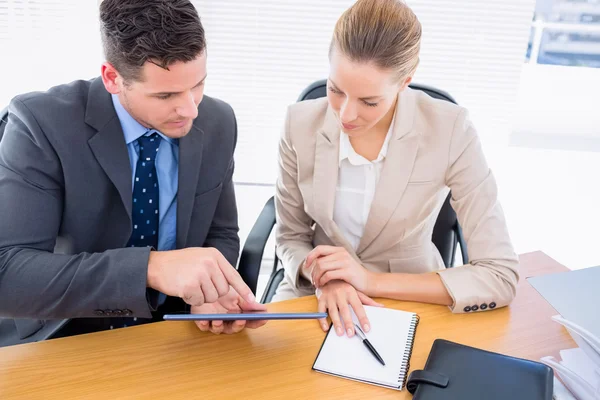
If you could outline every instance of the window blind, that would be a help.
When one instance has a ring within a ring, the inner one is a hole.
[[[328,75],[328,48],[335,23],[342,12],[352,4],[353,0],[263,0],[259,1],[237,0],[212,1],[195,0],[196,5],[207,33],[208,49],[208,74],[206,93],[229,102],[237,114],[239,130],[236,181],[272,185],[277,175],[276,160],[277,145],[286,109],[307,85]],[[408,0],[423,25],[423,41],[420,65],[414,81],[447,90],[469,110],[485,144],[506,143],[510,129],[535,0],[511,0],[483,2],[475,0]],[[44,90],[53,85],[80,78],[87,79],[99,74],[102,55],[98,26],[98,2],[75,0],[0,0],[0,45],[3,50],[3,61],[0,65],[3,81],[0,103],[3,107],[16,94],[32,90]]]
[[[326,78],[328,74],[328,48],[335,23],[344,10],[354,3],[348,0],[306,1],[289,0],[261,1],[232,0],[222,2],[195,0],[207,33],[208,49],[208,66],[207,93],[226,100],[233,106],[238,118],[239,140],[236,156],[237,161],[236,182],[274,183],[277,172],[277,145],[287,106],[295,101],[302,90],[315,80]],[[507,144],[534,7],[534,0],[511,0],[483,2],[479,0],[408,0],[423,26],[423,39],[420,65],[414,80],[448,91],[462,105],[468,108],[482,138],[488,149]]]
[[[88,79],[100,74],[100,65],[103,59],[98,24],[98,10],[96,1],[84,0],[0,0],[0,48],[2,52],[0,67],[2,82],[0,93],[0,108],[5,107],[13,96],[23,92],[45,90],[54,85],[68,82],[78,79]]]

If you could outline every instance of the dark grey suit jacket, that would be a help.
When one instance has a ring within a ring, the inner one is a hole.
[[[121,126],[110,97],[99,78],[91,81],[79,81],[55,87],[44,93],[31,93],[16,97],[9,106],[9,119],[0,146],[0,346],[36,341],[50,337],[70,318],[100,316],[106,310],[118,310],[117,315],[151,317],[151,306],[148,302],[146,285],[149,248],[124,248],[131,234],[132,187],[130,162]],[[204,95],[191,131],[179,141],[179,181],[176,240],[177,248],[200,246],[218,248],[235,267],[239,252],[238,223],[232,176],[234,167],[233,155],[237,137],[237,127],[233,109],[223,102]]]

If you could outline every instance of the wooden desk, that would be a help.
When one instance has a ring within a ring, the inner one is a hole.
[[[410,394],[334,377],[312,371],[311,367],[325,335],[315,321],[272,321],[259,330],[249,330],[234,336],[218,336],[200,332],[192,322],[166,322],[0,349],[0,398],[46,399],[87,398],[136,398],[289,399],[410,399]],[[565,267],[540,252],[521,255],[521,278],[517,296],[510,307],[486,312],[452,315],[447,307],[385,300],[387,306],[416,312],[421,316],[411,362],[411,369],[423,368],[434,338],[442,338],[501,353],[536,360],[545,355],[557,355],[559,349],[576,347],[566,330],[549,318],[557,312],[526,282],[526,277],[564,271]],[[313,296],[269,305],[270,311],[316,311],[316,299]]]

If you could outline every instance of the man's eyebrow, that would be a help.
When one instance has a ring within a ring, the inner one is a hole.
[[[157,96],[161,96],[178,94],[181,92],[158,92],[157,93],[153,93],[151,94]],[[203,79],[196,84],[193,88],[195,88],[201,85],[205,80],[207,76],[206,74]]]

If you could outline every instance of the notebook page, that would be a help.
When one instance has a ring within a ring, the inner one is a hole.
[[[321,371],[343,376],[354,379],[362,380],[398,388],[401,384],[399,378],[406,346],[409,341],[408,336],[411,328],[413,313],[385,308],[364,306],[371,325],[371,331],[366,336],[381,356],[386,364],[385,366],[381,365],[365,346],[357,335],[349,338],[346,335],[339,337],[332,328],[327,336],[313,368]],[[358,322],[354,314],[353,319]]]

